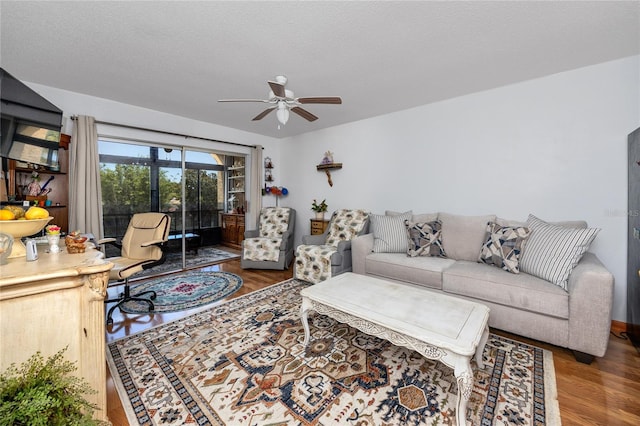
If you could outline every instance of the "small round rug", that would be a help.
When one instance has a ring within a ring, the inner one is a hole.
[[[133,285],[131,289],[132,295],[151,290],[156,291],[157,297],[153,300],[155,313],[164,313],[180,311],[199,307],[225,298],[240,289],[243,283],[242,278],[232,273],[224,272],[186,272],[178,274],[167,276],[137,285]],[[148,304],[143,302],[130,301],[121,305],[121,310],[126,313],[139,314],[149,313]],[[145,299],[150,295],[144,295]]]

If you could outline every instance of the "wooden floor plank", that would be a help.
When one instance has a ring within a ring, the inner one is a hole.
[[[608,350],[604,358],[598,358],[590,365],[578,363],[570,350],[501,331],[492,329],[492,332],[550,350],[554,356],[559,405],[563,425],[640,425],[640,355],[634,346],[622,335],[610,335]],[[123,315],[117,310],[114,314],[114,326],[108,326],[106,338],[108,342],[182,317],[189,314],[213,306],[208,304],[206,307],[177,313],[145,315]],[[286,271],[250,270],[241,270],[239,260],[233,260],[216,265],[200,269],[235,273],[243,278],[243,285],[241,289],[226,300],[231,299],[288,279],[292,277],[292,268]],[[108,415],[113,424],[119,426],[129,425],[109,372],[108,370],[107,399]],[[110,294],[115,295],[119,291],[118,287],[109,288]]]

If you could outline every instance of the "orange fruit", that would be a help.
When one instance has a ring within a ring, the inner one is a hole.
[[[33,206],[29,208],[25,214],[25,217],[27,220],[44,219],[49,217],[49,212],[45,209],[38,207]]]
[[[15,215],[12,211],[3,209],[1,209],[0,212],[0,220],[6,221],[7,220],[13,220],[15,219]]]

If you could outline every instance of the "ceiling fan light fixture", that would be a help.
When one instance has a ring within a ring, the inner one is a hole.
[[[279,102],[278,103],[278,108],[276,112],[276,115],[278,120],[282,125],[286,125],[287,122],[289,118],[289,110],[285,102],[281,101]]]

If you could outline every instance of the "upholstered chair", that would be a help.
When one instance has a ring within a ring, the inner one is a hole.
[[[109,279],[115,281],[124,281],[124,291],[117,298],[105,300],[105,303],[117,302],[109,310],[107,316],[107,324],[113,324],[112,313],[124,303],[131,300],[146,302],[149,306],[149,312],[153,312],[154,306],[152,301],[156,296],[155,292],[149,291],[136,294],[132,294],[128,279],[137,273],[163,263],[166,258],[163,248],[168,239],[171,219],[166,213],[137,213],[132,216],[127,229],[120,243],[116,242],[116,238],[107,238],[100,240],[97,244],[112,244],[121,250],[121,256],[107,258],[106,260],[113,263],[114,267],[110,271]],[[149,297],[141,297],[146,294]]]
[[[363,210],[356,210],[342,209],[334,212],[324,233],[320,235],[306,235],[302,237],[302,244],[296,248],[296,259],[294,263],[294,278],[314,283],[320,282],[332,277],[352,270],[351,241],[354,237],[368,233],[368,213]]]
[[[245,231],[245,237],[242,243],[241,269],[276,269],[283,270],[288,268],[292,261],[294,252],[294,236],[296,213],[294,209],[286,207],[264,207],[259,214],[258,229]]]

